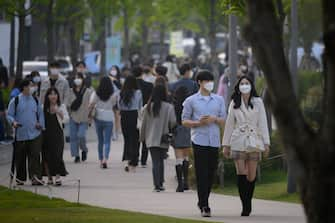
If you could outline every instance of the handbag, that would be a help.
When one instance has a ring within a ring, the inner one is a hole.
[[[168,144],[168,145],[172,144],[172,143],[174,139],[174,135],[171,133],[165,133],[167,134],[163,134],[161,138],[161,144]]]
[[[232,134],[230,143],[233,150],[244,151],[250,152],[259,151],[263,151],[265,150],[263,140],[262,140],[260,135],[255,131],[255,129],[248,124],[244,123],[234,130]]]

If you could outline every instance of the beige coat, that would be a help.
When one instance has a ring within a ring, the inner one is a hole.
[[[73,93],[73,89],[70,90],[67,107],[68,107],[69,114],[71,118],[72,119],[77,123],[88,123],[89,121],[89,107],[90,99],[92,92],[93,91],[89,88],[86,88],[85,92],[83,96],[82,104],[81,105],[77,111],[71,111],[70,107],[71,107],[72,102],[74,101],[76,97],[74,91]]]
[[[163,134],[169,133],[169,128],[173,128],[176,124],[176,118],[174,108],[172,105],[166,102],[163,102],[160,111],[159,116],[153,117],[152,111],[149,115],[148,109],[147,111],[147,106],[144,107],[143,112],[143,118],[141,127],[140,132],[140,141],[145,141],[148,148],[152,147],[169,148],[168,144],[161,144],[161,138]]]
[[[60,97],[61,104],[67,104],[66,98],[67,100],[69,93],[69,85],[67,80],[61,75],[60,74],[55,84],[55,88],[58,90]],[[50,87],[51,86],[50,79],[48,78],[44,80],[43,80],[41,84],[40,93],[40,101],[43,105],[44,103],[45,94]]]
[[[266,145],[270,145],[270,141],[268,128],[266,115],[264,106],[263,102],[261,98],[256,97],[251,99],[251,101],[254,107],[252,110],[249,106],[248,110],[242,100],[240,109],[233,109],[234,104],[233,100],[230,104],[227,118],[225,128],[223,139],[223,146],[227,146],[231,147],[231,150],[240,151],[247,151],[247,149],[242,146],[233,145],[236,144],[236,140],[232,140],[233,138],[238,140],[239,138],[243,138],[247,132],[251,133],[251,136],[256,135],[258,136],[257,139],[262,142],[263,146]]]

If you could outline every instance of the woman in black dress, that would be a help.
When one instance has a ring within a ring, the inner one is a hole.
[[[53,177],[55,177],[55,186],[61,186],[61,176],[65,176],[69,173],[66,170],[65,165],[63,159],[64,139],[63,130],[63,124],[66,119],[68,119],[68,115],[66,110],[64,106],[61,106],[59,94],[56,88],[52,87],[47,91],[45,96],[44,105],[45,126],[46,128],[43,134],[43,142],[42,157],[44,170],[44,174],[48,176],[48,184],[53,184]]]

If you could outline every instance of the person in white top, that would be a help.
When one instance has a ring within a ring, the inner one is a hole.
[[[180,75],[178,67],[176,63],[176,60],[174,56],[170,55],[166,57],[166,62],[163,63],[163,66],[167,68],[167,74],[168,82],[171,83],[176,82],[179,78]]]
[[[94,118],[95,122],[96,131],[98,138],[98,154],[100,162],[100,167],[106,170],[107,166],[107,162],[109,158],[111,139],[113,131],[113,127],[115,123],[114,108],[118,101],[118,95],[116,91],[115,93],[114,87],[110,78],[105,76],[100,79],[100,82],[96,92],[93,93],[90,100],[89,110],[90,110],[89,116],[90,120]]]
[[[229,108],[223,139],[223,144],[224,154],[226,158],[230,157],[234,160],[237,174],[237,182],[239,193],[243,208],[242,211],[241,216],[249,216],[251,212],[251,202],[255,185],[257,167],[261,152],[265,153],[264,155],[268,157],[270,141],[266,115],[264,105],[262,99],[258,96],[253,83],[251,79],[243,75],[239,80],[235,88]]]

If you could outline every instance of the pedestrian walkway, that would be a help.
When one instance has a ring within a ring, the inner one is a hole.
[[[109,163],[109,168],[105,170],[100,169],[97,159],[97,144],[94,138],[94,133],[92,129],[88,132],[90,139],[88,143],[89,150],[87,162],[78,164],[74,164],[68,148],[64,151],[64,157],[67,169],[70,174],[65,180],[64,185],[58,188],[52,187],[52,195],[73,202],[77,202],[77,185],[75,181],[68,181],[66,180],[80,179],[81,184],[80,197],[80,202],[97,206],[168,216],[182,218],[204,220],[229,223],[265,223],[269,222],[274,223],[300,223],[305,222],[304,214],[301,205],[260,200],[254,200],[252,216],[245,218],[240,217],[240,201],[238,197],[220,195],[216,194],[212,194],[210,198],[210,205],[212,209],[212,218],[205,219],[200,217],[200,213],[196,206],[197,200],[196,192],[192,191],[181,193],[174,192],[176,187],[174,165],[174,155],[172,150],[170,150],[170,158],[166,161],[165,178],[166,192],[153,192],[151,169],[150,161],[147,168],[138,168],[135,173],[128,173],[124,171],[124,164],[121,163],[122,151],[122,139],[112,143],[111,154],[111,160]],[[0,167],[0,178],[5,178],[9,171],[9,164],[3,163]],[[38,187],[38,193],[48,195],[48,189],[44,187]],[[32,186],[24,186],[23,189],[34,191]],[[8,187],[8,181],[0,183]]]

